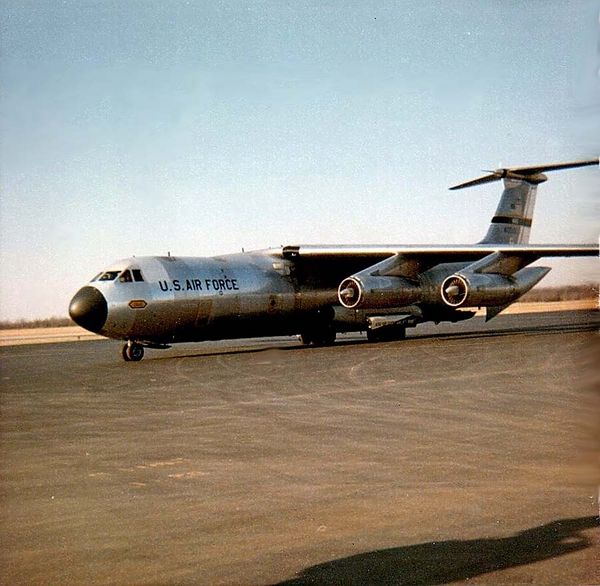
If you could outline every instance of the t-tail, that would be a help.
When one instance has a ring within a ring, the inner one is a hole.
[[[504,179],[504,189],[501,198],[486,235],[480,244],[528,244],[532,223],[538,185],[548,179],[544,172],[600,164],[598,159],[530,167],[508,168],[498,169],[485,176],[450,188],[454,190],[496,181]]]

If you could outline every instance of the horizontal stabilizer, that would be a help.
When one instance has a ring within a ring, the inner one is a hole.
[[[590,160],[527,167],[505,168],[497,169],[482,177],[451,187],[450,190],[455,190],[475,186],[500,180],[505,178],[510,179],[519,180],[534,184],[538,184],[545,181],[546,177],[542,174],[545,172],[573,168],[595,165],[599,165],[599,159],[594,159]]]

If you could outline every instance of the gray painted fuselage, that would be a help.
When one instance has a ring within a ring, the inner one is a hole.
[[[144,280],[124,282],[118,278],[110,281],[96,280],[89,284],[96,288],[109,300],[107,317],[104,325],[98,333],[111,338],[162,343],[209,340],[274,335],[299,334],[303,324],[321,307],[331,306],[337,300],[337,286],[319,290],[302,288],[292,274],[290,264],[273,250],[208,258],[180,257],[143,257],[127,259],[110,266],[105,272],[122,272],[126,270],[140,270]]]

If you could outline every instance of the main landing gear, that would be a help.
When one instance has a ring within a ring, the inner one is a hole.
[[[141,344],[134,342],[130,341],[121,346],[121,355],[122,359],[126,362],[136,362],[141,361],[144,356],[144,348]]]
[[[334,344],[336,337],[336,333],[332,325],[327,325],[320,328],[307,329],[300,334],[299,337],[303,345],[326,346]]]
[[[316,311],[313,315],[307,316],[303,327],[300,333],[299,338],[303,345],[326,346],[334,344],[336,337],[336,331],[333,324],[334,316],[334,312],[333,307],[326,307]]]
[[[401,326],[387,326],[379,328],[367,330],[367,338],[369,342],[386,342],[402,340],[406,338],[406,328]]]
[[[330,346],[335,343],[336,333],[333,323],[334,313],[333,307],[323,307],[312,314],[306,316],[303,326],[298,337],[305,346],[313,345],[314,346]]]

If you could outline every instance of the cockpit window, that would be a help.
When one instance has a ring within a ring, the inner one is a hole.
[[[101,281],[112,281],[116,279],[120,272],[121,271],[107,271],[102,274],[98,280]]]
[[[136,282],[144,282],[144,279],[140,269],[126,269],[122,271],[108,271],[100,273],[93,278],[92,281],[114,281],[118,278],[119,282],[127,283]]]
[[[121,282],[131,282],[133,281],[131,273],[129,270],[124,270],[121,274],[119,278],[120,283]]]

